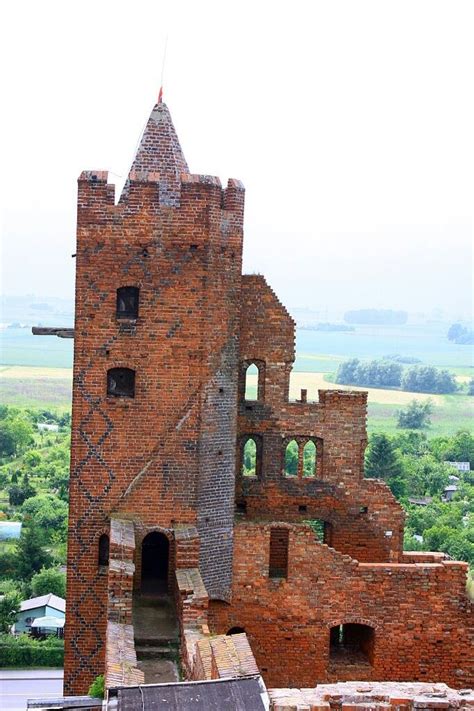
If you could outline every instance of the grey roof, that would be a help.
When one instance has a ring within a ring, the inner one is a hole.
[[[89,709],[101,709],[102,705],[102,701],[99,699],[86,696],[79,696],[75,697],[42,698],[28,699],[27,702],[27,709],[36,709],[39,711],[55,711],[59,709],[81,709],[84,711],[89,711]]]
[[[27,610],[39,608],[44,606],[48,606],[65,613],[65,600],[62,598],[51,593],[49,594],[33,598],[26,600],[21,603],[20,611],[25,611]]]
[[[120,711],[171,711],[223,711],[228,708],[237,711],[269,711],[269,699],[264,683],[260,676],[234,678],[211,681],[186,682],[167,684],[145,685],[133,687],[124,687],[110,690],[108,708]]]
[[[63,628],[65,623],[65,619],[52,616],[45,616],[43,617],[39,617],[34,620],[31,626],[34,628],[40,628],[59,629]]]

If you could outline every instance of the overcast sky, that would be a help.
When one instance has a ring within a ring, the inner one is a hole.
[[[310,0],[237,2],[116,0],[4,1],[1,8],[2,122],[3,293],[73,296],[74,283],[76,180],[82,169],[109,169],[111,181],[122,183],[159,88],[164,41],[169,34],[164,90],[191,172],[239,178],[247,188],[244,270],[263,272],[287,305],[334,310],[369,306],[428,311],[440,306],[450,317],[468,314],[471,295],[471,249],[474,190],[474,134],[473,50],[474,4],[471,0]]]

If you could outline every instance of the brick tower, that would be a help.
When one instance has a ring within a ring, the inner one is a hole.
[[[190,174],[166,105],[160,102],[153,108],[118,205],[114,200],[114,186],[107,184],[107,173],[91,171],[81,173],[78,192],[76,300],[68,568],[65,685],[66,693],[84,692],[97,674],[103,673],[107,609],[107,566],[111,517],[132,520],[139,544],[149,531],[159,531],[170,540],[168,576],[173,578],[175,565],[189,566],[189,560],[177,560],[173,543],[177,532],[197,541],[189,555],[199,557],[199,568],[209,595],[222,600],[229,599],[231,584],[239,330],[244,190],[238,181],[230,180],[225,190],[215,177]],[[136,561],[138,586],[141,558]]]
[[[153,109],[118,204],[105,172],[85,172],[79,177],[75,337],[65,673],[65,692],[84,693],[96,675],[105,673],[107,688],[147,682],[136,651],[140,648],[133,624],[141,600],[162,594],[174,600],[179,627],[181,660],[187,679],[215,678],[238,666],[238,674],[256,672],[243,648],[251,649],[265,682],[273,686],[305,686],[343,680],[443,681],[456,686],[474,685],[474,606],[465,593],[467,564],[450,560],[442,553],[403,551],[404,513],[384,481],[364,478],[367,393],[320,389],[317,401],[302,390],[299,400],[289,400],[290,378],[295,356],[293,319],[261,275],[241,275],[244,190],[240,182],[231,180],[223,191],[217,178],[190,174],[166,105],[159,103]]]

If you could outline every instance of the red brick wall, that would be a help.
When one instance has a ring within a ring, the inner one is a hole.
[[[200,570],[210,594],[225,600],[229,595],[232,559],[232,539],[238,367],[238,345],[243,209],[243,187],[233,180],[224,191],[215,177],[182,175],[178,205],[162,205],[157,175],[130,181],[125,197],[115,206],[113,189],[104,173],[82,173],[79,182],[76,275],[76,305],[68,579],[68,614],[66,634],[65,684],[66,693],[84,693],[95,676],[103,671],[106,610],[106,583],[97,570],[97,540],[113,512],[134,520],[138,530],[158,528],[173,529],[176,524],[196,524],[200,537]],[[106,390],[107,369],[124,366],[136,370],[135,398],[108,398]],[[135,321],[116,321],[116,289],[121,286],[140,287],[139,318]]]
[[[387,487],[383,483],[363,479],[363,456],[366,440],[367,394],[363,392],[319,391],[319,403],[288,402],[289,378],[294,358],[294,322],[261,275],[242,278],[242,306],[240,332],[240,362],[244,366],[249,362],[264,363],[263,397],[258,401],[244,401],[245,367],[241,367],[239,393],[239,447],[237,455],[236,499],[241,508],[245,506],[248,517],[287,520],[321,519],[332,525],[332,545],[338,550],[362,561],[379,561],[398,560],[402,550],[404,514]],[[284,475],[284,455],[286,444],[296,438],[301,448],[309,438],[317,445],[317,465],[314,477],[291,477]],[[258,476],[241,476],[241,461],[244,442],[248,436],[254,436],[258,446]]]
[[[236,525],[234,540],[234,574],[232,604],[210,602],[209,626],[216,633],[224,633],[234,625],[244,628],[265,681],[272,686],[312,686],[316,683],[354,678],[423,681],[442,681],[456,687],[473,685],[474,680],[474,658],[467,651],[474,648],[474,631],[472,625],[473,604],[468,601],[465,589],[467,564],[450,562],[417,564],[359,563],[317,542],[311,530],[305,525],[292,525],[290,532],[287,580],[271,580],[268,575],[271,524],[244,522]],[[373,666],[351,667],[335,676],[329,671],[329,636],[331,627],[346,623],[364,624],[374,628]]]

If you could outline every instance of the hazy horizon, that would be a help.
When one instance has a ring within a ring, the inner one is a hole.
[[[473,139],[474,101],[471,90],[474,53],[470,32],[474,9],[470,2],[402,1],[394,5],[373,1],[296,4],[290,13],[284,3],[239,4],[238,12],[214,2],[165,4],[160,2],[81,2],[73,15],[60,3],[47,0],[39,6],[29,1],[3,8],[4,25],[10,28],[2,48],[9,71],[5,78],[4,100],[8,109],[2,116],[3,292],[13,296],[28,293],[74,298],[76,179],[83,169],[109,169],[109,181],[121,185],[128,171],[137,141],[158,92],[165,35],[169,34],[164,93],[191,171],[241,179],[247,188],[243,272],[262,272],[282,301],[290,307],[335,312],[352,308],[388,308],[427,313],[440,308],[451,318],[469,319],[472,312],[472,224],[474,144]]]

